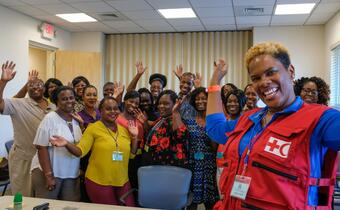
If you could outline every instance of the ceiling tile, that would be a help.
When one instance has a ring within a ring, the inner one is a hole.
[[[71,32],[81,32],[86,31],[86,30],[76,25],[70,23],[67,23],[60,25],[60,27],[67,30]],[[55,36],[58,36],[58,32],[57,35]]]
[[[127,17],[133,20],[148,19],[164,19],[159,13],[154,10],[140,10],[138,11],[123,11],[122,13]]]
[[[162,9],[179,8],[191,8],[191,7],[190,3],[186,0],[146,0],[150,5],[156,9]]]
[[[51,23],[61,25],[70,24],[72,24],[56,16],[50,15],[48,16],[37,16],[35,17],[43,21],[45,21]]]
[[[57,0],[21,0],[21,1],[32,5],[41,4],[53,4],[62,3],[61,1]]]
[[[36,7],[41,9],[49,13],[49,14],[53,14],[53,15],[57,14],[70,13],[78,13],[82,11],[77,10],[66,4],[50,4],[48,5],[35,5]]]
[[[307,24],[316,23],[320,24],[324,24],[334,15],[331,13],[313,13],[309,18],[307,21]]]
[[[236,26],[234,25],[205,25],[206,29],[209,31],[217,31],[232,30],[236,30]]]
[[[167,25],[171,26],[163,19],[158,19],[160,20],[135,20],[134,22],[143,27],[146,26],[160,26],[158,27],[165,25],[165,26]]]
[[[135,0],[125,0],[121,1],[105,1],[116,9],[120,11],[127,11],[144,10],[149,10],[153,9],[151,6],[144,1],[142,0],[137,1]]]
[[[265,5],[250,6],[245,5],[247,6],[235,6],[234,9],[235,16],[271,16],[273,13],[274,6],[272,4],[271,6]],[[263,12],[254,12],[256,13],[249,11],[251,12],[246,12],[245,10],[249,8],[262,8],[263,10]]]
[[[59,0],[65,3],[70,3],[85,2],[101,2],[104,0]]]
[[[175,27],[178,26],[186,26],[197,25],[201,25],[201,21],[200,23],[199,19],[195,18],[186,18],[184,19],[168,19],[168,21],[171,25]]]
[[[27,5],[27,4],[19,0],[0,0],[0,4],[2,5],[9,6],[20,6]]]
[[[269,5],[274,6],[276,0],[250,0],[252,1],[248,0],[233,0],[234,6],[244,6],[251,5],[256,7],[258,5]]]
[[[316,3],[320,1],[318,0],[277,0],[277,4],[293,4],[308,3]]]
[[[251,25],[238,25],[237,30],[252,30],[253,28],[253,26]]]
[[[128,21],[126,21],[103,21],[104,24],[117,29],[119,30],[119,28],[126,27],[132,27],[130,28],[136,27],[140,27],[131,21],[126,20]]]
[[[105,30],[107,31],[113,28],[110,28],[112,27],[107,26],[102,23],[98,22],[90,22],[92,23],[88,22],[90,23],[75,23],[75,25],[80,27],[86,30],[87,31],[105,31]]]
[[[203,7],[228,7],[232,6],[232,4],[231,0],[190,0],[190,1],[194,8]]]
[[[177,26],[175,27],[176,31],[205,31],[205,28],[201,25],[194,25],[192,26]]]
[[[269,24],[271,16],[245,16],[241,17],[236,17],[236,21],[237,25],[242,25],[259,24]]]
[[[47,15],[49,14],[44,11],[38,8],[32,7],[34,6],[27,5],[25,6],[10,6],[10,8],[11,8],[25,14],[32,16],[40,16]]]
[[[277,15],[273,16],[271,23],[271,25],[301,25],[305,22],[309,15],[307,14],[303,15]]]
[[[233,17],[220,17],[218,18],[201,18],[201,22],[202,21],[204,25],[230,25],[235,24],[235,18]]]
[[[209,7],[211,8],[205,7],[195,8],[196,15],[200,17],[200,18],[209,17],[219,17],[230,16],[234,16],[233,8],[231,7]]]
[[[321,3],[337,3],[340,1],[338,0],[322,0]]]
[[[147,31],[140,27],[121,27],[117,29],[117,31],[118,29],[120,33],[143,33],[147,32]]]
[[[143,26],[143,28],[149,32],[175,32],[176,30],[172,27],[169,25],[164,25],[160,26]]]
[[[340,0],[338,3],[334,3],[320,4],[317,6],[313,12],[313,14],[316,13],[329,13],[333,14],[337,12],[338,10],[339,12],[340,6]]]
[[[83,12],[97,12],[101,13],[112,12],[117,11],[108,4],[104,2],[81,2],[79,3],[72,3],[70,4],[71,6],[80,10]]]

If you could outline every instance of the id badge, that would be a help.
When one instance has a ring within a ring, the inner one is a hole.
[[[248,192],[251,180],[251,177],[242,176],[240,175],[236,175],[235,180],[233,184],[230,196],[244,200],[245,200],[247,193]]]
[[[114,151],[112,154],[112,160],[115,161],[123,161],[123,153],[118,151]]]

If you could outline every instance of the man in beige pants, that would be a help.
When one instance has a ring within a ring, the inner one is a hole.
[[[16,72],[14,71],[15,63],[6,61],[2,66],[2,72],[0,82],[0,113],[10,116],[12,120],[14,133],[14,143],[9,154],[9,171],[12,194],[20,192],[25,196],[31,196],[30,179],[30,168],[32,159],[36,151],[35,147],[33,145],[33,141],[38,127],[45,114],[53,108],[53,105],[43,98],[44,88],[43,80],[37,79],[29,81],[26,86],[29,97],[27,98],[21,98],[3,99],[3,94],[6,84],[15,77]]]

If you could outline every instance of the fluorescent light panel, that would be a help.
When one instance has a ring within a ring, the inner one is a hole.
[[[311,12],[315,5],[315,3],[307,3],[303,4],[280,4],[276,6],[275,15],[283,15],[300,14],[308,14]]]
[[[74,22],[72,23],[81,22],[97,22],[97,20],[89,16],[84,13],[72,13],[68,14],[57,14],[55,15],[69,22]]]
[[[175,9],[158,9],[158,11],[163,17],[167,19],[184,18],[196,18],[196,15],[192,9],[193,8],[179,8]]]

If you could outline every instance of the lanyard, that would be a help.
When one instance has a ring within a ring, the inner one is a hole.
[[[72,135],[73,139],[73,144],[75,144],[75,138],[73,126],[72,121],[66,121],[68,127]]]
[[[119,134],[118,129],[117,127],[117,130],[115,138],[111,133],[109,128],[105,125],[106,128],[109,134],[113,139],[116,145],[116,151],[119,151],[118,139],[117,139]]]
[[[257,134],[254,136],[247,146],[247,151],[246,155],[244,159],[244,164],[242,172],[242,175],[244,175],[246,171],[249,159],[249,155],[255,144],[258,140],[261,135],[271,122],[273,120],[274,116],[273,116],[269,123]],[[253,136],[256,128],[256,123],[252,131],[250,138]],[[262,120],[265,116],[267,112],[266,113],[265,112],[259,122],[260,124]]]

